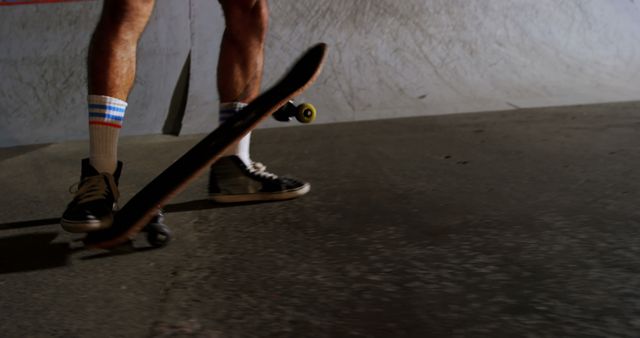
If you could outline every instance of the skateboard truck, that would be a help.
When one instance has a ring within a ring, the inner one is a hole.
[[[147,241],[150,245],[157,248],[162,247],[168,244],[171,239],[172,234],[170,229],[164,222],[164,214],[162,210],[159,210],[157,215],[153,217],[147,225],[143,228],[142,232],[145,232]]]
[[[277,110],[277,111],[273,113],[273,117],[278,121],[285,122],[289,122],[294,118],[300,122],[307,124],[312,122],[315,120],[317,112],[315,107],[309,103],[302,103],[297,105],[294,100],[290,100]]]

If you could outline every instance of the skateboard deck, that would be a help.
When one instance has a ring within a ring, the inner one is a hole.
[[[265,91],[241,110],[206,136],[138,192],[120,209],[115,213],[113,225],[107,229],[89,233],[84,239],[85,247],[94,249],[98,248],[107,249],[115,247],[131,240],[161,212],[161,208],[180,192],[192,181],[207,170],[221,155],[224,150],[255,128],[258,124],[305,90],[311,85],[320,73],[327,53],[327,45],[320,42],[306,51],[277,83]]]

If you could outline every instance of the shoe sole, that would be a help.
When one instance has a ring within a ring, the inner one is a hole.
[[[273,193],[263,193],[241,194],[228,195],[222,194],[210,194],[209,196],[212,201],[219,203],[239,203],[246,202],[269,201],[277,201],[294,199],[307,194],[310,190],[310,184],[305,184],[304,186],[298,189],[285,191],[281,191]]]
[[[62,219],[60,223],[63,229],[68,232],[73,233],[84,233],[96,231],[104,229],[110,227],[112,223],[112,221],[103,222],[99,221],[92,222],[82,221],[77,221]]]

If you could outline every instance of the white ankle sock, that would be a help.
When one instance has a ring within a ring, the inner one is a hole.
[[[123,122],[127,103],[119,99],[106,96],[96,95],[88,95],[89,119],[90,153],[89,157],[91,165],[99,172],[103,172],[114,173],[117,166],[117,151],[119,132]]]
[[[245,164],[249,166],[252,162],[250,158],[250,145],[251,133],[248,134],[228,148],[223,154],[223,156],[230,156],[235,155],[239,157]],[[246,103],[238,102],[230,102],[228,103],[220,103],[220,114],[219,121],[221,124],[237,112],[248,105]]]

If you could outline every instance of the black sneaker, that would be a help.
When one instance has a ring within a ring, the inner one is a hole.
[[[213,201],[221,203],[235,203],[257,201],[271,201],[292,199],[302,196],[310,191],[310,184],[292,178],[280,177],[266,171],[266,167],[260,163],[255,162],[249,167],[238,156],[228,156],[220,159],[211,167],[209,185],[209,196]]]
[[[61,225],[64,230],[75,233],[88,232],[94,231],[110,227],[113,222],[113,214],[119,194],[118,187],[118,182],[122,169],[122,162],[118,162],[117,168],[114,174],[104,173],[99,173],[96,169],[92,167],[88,159],[82,159],[81,180],[79,184],[73,200],[69,203],[61,219]]]

